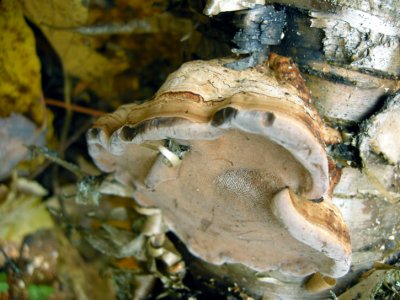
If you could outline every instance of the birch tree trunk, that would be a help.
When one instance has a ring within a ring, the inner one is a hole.
[[[351,271],[345,276],[338,279],[336,286],[319,293],[311,293],[305,289],[305,282],[309,279],[284,280],[280,278],[264,277],[258,273],[239,265],[226,265],[218,267],[205,263],[192,257],[192,270],[204,276],[224,281],[231,286],[235,283],[251,295],[271,299],[327,299],[330,289],[338,296],[362,273],[371,268],[376,261],[389,262],[399,253],[400,201],[399,163],[400,159],[400,97],[399,93],[400,59],[400,2],[396,0],[360,0],[356,1],[336,0],[318,1],[298,0],[265,1],[285,9],[287,21],[285,37],[279,45],[271,47],[273,51],[292,58],[300,67],[317,109],[326,122],[341,132],[343,140],[340,144],[329,148],[329,152],[342,171],[341,180],[334,190],[333,201],[340,209],[349,226],[353,252]],[[369,297],[356,286],[354,292],[347,292],[339,299],[352,299],[360,291],[363,297]]]

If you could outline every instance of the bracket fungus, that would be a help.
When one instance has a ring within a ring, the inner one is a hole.
[[[190,61],[170,75],[151,101],[122,106],[114,113],[100,118],[87,135],[90,154],[102,171],[113,172],[117,180],[136,189],[132,195],[141,206],[162,208],[165,224],[181,239],[192,253],[212,264],[239,263],[258,271],[269,271],[291,277],[302,277],[318,271],[327,276],[340,277],[349,272],[351,249],[348,230],[339,211],[329,200],[330,178],[325,142],[335,138],[323,123],[311,103],[309,95],[296,66],[286,58],[271,54],[268,62],[239,72],[224,66],[233,60]]]

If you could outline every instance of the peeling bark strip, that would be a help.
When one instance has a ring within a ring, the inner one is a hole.
[[[265,0],[242,0],[238,1],[226,0],[210,0],[212,1],[207,1],[207,5],[204,9],[203,13],[209,16],[213,16],[218,14],[222,12],[242,10],[249,8],[254,8],[257,4],[259,5],[263,5],[265,4]]]
[[[398,17],[400,13],[400,0],[327,0],[321,1],[299,0],[275,0],[273,1],[266,1],[267,4],[271,2],[307,10],[314,11],[332,12],[336,9],[344,8],[348,8],[371,14],[378,17],[382,20],[384,20],[398,27],[400,26],[400,20]]]
[[[364,173],[367,177],[373,188],[377,192],[380,197],[384,198],[391,203],[395,203],[399,201],[399,185],[400,181],[398,173],[398,169],[400,162],[400,142],[399,138],[400,126],[400,93],[394,97],[389,99],[382,110],[362,124],[362,129],[359,138],[359,145],[360,153],[364,166]]]
[[[367,161],[371,152],[376,155],[380,155],[390,164],[395,165],[400,163],[400,141],[399,137],[400,129],[400,94],[398,94],[394,97],[389,99],[388,100],[384,108],[369,120],[363,124],[363,131],[360,138],[360,148],[363,158]]]
[[[329,61],[347,68],[370,72],[388,77],[400,75],[400,52],[399,48],[400,26],[400,1],[396,0],[338,0],[315,1],[301,0],[297,1],[285,0],[279,0],[273,2],[291,6],[286,10],[288,23],[286,37],[281,48],[282,53],[297,59],[294,61],[303,63],[314,60],[321,62],[324,58]],[[311,21],[304,16],[304,9],[308,11]],[[323,29],[322,37],[318,29]],[[323,56],[319,50],[323,46]]]
[[[348,64],[352,67],[362,70],[379,71],[392,75],[400,75],[400,27],[376,16],[361,11],[348,8],[343,8],[335,13],[313,12],[309,13],[314,19],[311,20],[311,26],[324,29],[325,35],[323,42],[325,55],[328,60],[344,64]]]
[[[332,64],[332,59],[328,60],[324,52],[324,44],[325,34],[324,29],[311,27],[311,18],[307,12],[298,10],[292,6],[301,6],[305,1],[297,2],[285,10],[287,17],[287,25],[285,29],[285,37],[280,45],[274,47],[275,51],[290,57],[299,66],[306,84],[311,93],[311,97],[320,115],[331,124],[349,125],[366,119],[381,107],[385,98],[400,90],[400,82],[394,75],[381,70],[371,69],[361,69],[349,65],[346,60],[336,61]],[[314,6],[309,3],[309,8],[314,10],[320,9],[316,14],[327,15],[333,18],[332,22],[342,22],[340,18],[335,19],[333,14],[327,11],[341,11],[339,7],[330,6],[329,9],[313,2]],[[393,55],[384,60],[390,64],[390,68],[395,65],[400,55],[400,46]],[[347,49],[343,40],[337,39],[328,46],[334,49]],[[313,22],[324,22],[328,19],[313,19]],[[386,38],[398,38],[398,37],[386,36]],[[379,18],[386,20],[387,16]],[[397,20],[392,24],[399,24]],[[375,16],[379,15],[374,11]]]
[[[358,122],[363,120],[372,115],[381,104],[383,98],[395,93],[400,87],[400,83],[398,80],[382,78],[368,74],[364,74],[357,71],[347,69],[343,67],[333,66],[326,63],[316,62],[309,62],[309,65],[303,65],[302,69],[304,73],[303,76],[310,91],[316,108],[321,115],[332,123],[337,123],[342,124]]]

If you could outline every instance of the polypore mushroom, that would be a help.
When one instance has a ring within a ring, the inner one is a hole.
[[[170,75],[153,99],[147,102],[122,106],[113,114],[100,118],[88,133],[89,152],[99,167],[106,172],[113,172],[119,181],[135,188],[134,198],[140,205],[161,207],[167,225],[186,245],[192,253],[213,264],[240,263],[255,270],[276,271],[289,276],[304,276],[318,271],[332,277],[342,276],[349,270],[351,250],[347,227],[338,211],[326,197],[330,182],[327,157],[323,141],[327,131],[316,111],[310,103],[308,93],[296,67],[286,59],[272,54],[269,63],[242,71],[237,71],[224,67],[228,60],[196,61],[184,64],[179,70]]]

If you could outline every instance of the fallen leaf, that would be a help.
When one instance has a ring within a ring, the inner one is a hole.
[[[69,27],[82,25],[86,22],[88,15],[87,5],[84,4],[89,2],[88,1],[76,0],[62,1],[52,0],[54,1],[42,0],[24,0],[23,3],[25,14],[39,26],[45,25],[48,26],[68,28]]]
[[[40,102],[42,97],[41,86],[40,63],[36,53],[35,43],[35,39],[32,31],[26,23],[19,2],[12,0],[4,0],[0,2],[0,105],[0,117],[7,117],[13,112],[25,114],[29,114],[36,124],[41,124],[45,117],[45,107]]]
[[[59,279],[62,285],[66,286],[73,291],[75,295],[75,299],[102,299],[106,300],[111,299],[116,299],[114,286],[110,277],[101,274],[94,264],[87,263],[80,255],[76,248],[72,246],[68,239],[62,234],[58,232],[57,236],[60,258],[58,268]]]
[[[22,115],[13,113],[9,118],[0,118],[0,166],[1,164],[0,173],[0,180],[9,176],[14,167],[28,156],[28,150],[26,146],[32,144],[43,146],[45,142],[45,134],[37,129],[34,123]]]
[[[24,8],[26,16],[39,27],[45,35],[61,59],[66,72],[83,80],[89,82],[120,73],[128,67],[125,57],[115,57],[109,58],[97,52],[96,49],[95,39],[85,36],[73,31],[73,29],[86,23],[88,10],[85,1],[77,0],[70,1],[58,0],[51,1],[39,0],[24,1]]]
[[[124,258],[116,260],[115,263],[116,266],[123,269],[129,269],[135,271],[139,270],[139,268],[137,260],[131,257],[127,257],[129,258]]]
[[[14,179],[14,183],[7,196],[7,200],[0,205],[0,243],[13,242],[17,244],[20,244],[26,235],[33,233],[40,229],[51,228],[53,227],[53,221],[50,215],[42,201],[41,197],[35,194],[25,193],[18,190],[16,182],[19,179]]]
[[[91,45],[93,39],[71,31],[53,29],[48,27],[42,27],[43,32],[49,40],[60,57],[63,63],[65,70],[72,75],[78,77],[83,80],[91,82],[106,77],[111,77],[125,70],[128,66],[124,59],[114,58],[109,59],[95,50]]]

